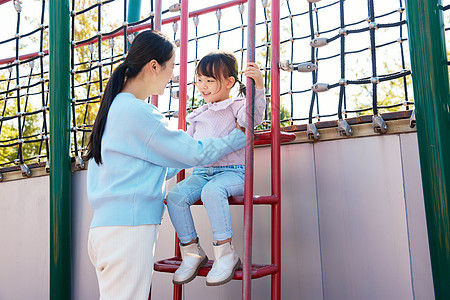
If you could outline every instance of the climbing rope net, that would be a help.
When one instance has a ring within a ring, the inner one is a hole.
[[[415,104],[412,98],[404,0],[337,0],[312,0],[292,1],[284,0],[280,8],[281,40],[280,44],[281,94],[281,122],[285,130],[306,129],[311,139],[319,139],[318,126],[338,126],[341,134],[352,135],[352,118],[359,117],[372,122],[375,131],[382,133],[387,131],[385,120],[395,118],[408,118]],[[4,16],[0,38],[0,172],[21,169],[24,176],[30,176],[29,167],[48,165],[49,148],[48,79],[48,0],[22,1],[0,0],[0,10]],[[154,27],[155,17],[154,3],[143,4],[140,20],[132,23],[127,21],[127,0],[72,0],[71,5],[71,127],[72,153],[77,167],[83,168],[82,158],[105,85],[113,69],[125,58],[128,46],[137,32]],[[192,7],[199,4],[191,1],[188,29],[188,89],[187,110],[191,111],[203,103],[195,85],[194,68],[201,57],[211,51],[218,49],[235,52],[241,70],[245,69],[247,54],[246,0],[223,2],[208,1],[209,7]],[[270,101],[270,42],[271,9],[268,0],[261,0],[256,9],[256,36],[255,57],[264,75],[267,101]],[[180,3],[174,3],[161,12],[162,30],[179,45],[180,33]],[[168,84],[168,91],[159,101],[159,108],[171,121],[178,116],[179,75]],[[259,129],[270,128],[270,110],[266,110],[265,122]],[[444,9],[444,18],[448,20],[449,4]],[[175,74],[179,71],[178,62]]]

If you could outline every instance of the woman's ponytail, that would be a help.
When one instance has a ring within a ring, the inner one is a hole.
[[[89,140],[87,147],[87,155],[83,158],[87,160],[93,158],[97,164],[102,164],[101,149],[101,141],[105,129],[108,113],[115,98],[121,91],[126,81],[134,78],[138,76],[144,66],[150,61],[154,59],[163,67],[172,57],[176,46],[172,43],[166,35],[158,31],[147,30],[138,34],[134,39],[127,53],[127,57],[123,63],[116,67],[107,84],[103,95],[101,99],[101,103]]]
[[[101,141],[106,124],[108,113],[114,99],[121,90],[124,84],[126,75],[127,67],[124,62],[117,67],[112,74],[107,84],[103,95],[101,99],[101,102],[93,128],[87,145],[88,151],[84,159],[87,160],[93,158],[97,164],[102,164],[101,151]]]

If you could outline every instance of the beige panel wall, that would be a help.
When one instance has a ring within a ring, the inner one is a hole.
[[[18,300],[29,299],[44,300],[49,299],[49,190],[49,176],[0,183],[0,300]]]
[[[282,299],[433,299],[433,293],[421,187],[416,134],[401,134],[315,143],[291,144],[282,147]],[[0,237],[3,245],[0,260],[0,299],[48,299],[49,232],[48,176],[23,180],[0,183]],[[73,174],[73,299],[87,300],[99,298],[95,274],[87,256],[86,243],[92,212],[86,201],[86,170]],[[268,263],[270,259],[270,209],[265,206],[254,207],[254,232],[253,259],[255,263]],[[241,281],[233,281],[223,287],[206,287],[204,278],[198,278],[184,288],[186,299],[241,299]],[[255,160],[255,194],[266,195],[270,193],[270,148],[257,148]],[[167,213],[160,228],[156,259],[172,257],[174,248],[174,232]],[[208,255],[212,257],[212,234],[204,207],[194,207],[193,212],[201,242]],[[154,273],[153,299],[171,299],[172,287],[170,274]],[[242,258],[243,245],[243,207],[233,206],[232,211],[235,247]],[[253,280],[252,295],[254,299],[270,299],[270,277]]]

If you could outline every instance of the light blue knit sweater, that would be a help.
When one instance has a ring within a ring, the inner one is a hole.
[[[120,93],[114,100],[109,112],[101,146],[102,164],[97,165],[93,159],[89,162],[87,181],[87,193],[89,202],[94,211],[91,227],[121,225],[133,226],[147,224],[160,224],[164,208],[163,198],[165,194],[165,180],[176,174],[179,169],[205,165],[209,164],[232,152],[245,147],[245,136],[241,131],[236,129],[227,136],[222,138],[209,138],[196,141],[183,131],[168,129],[165,123],[165,119],[154,106],[136,98],[130,93]],[[174,168],[169,171],[167,167]]]

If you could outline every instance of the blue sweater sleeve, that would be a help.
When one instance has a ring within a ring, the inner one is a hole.
[[[242,148],[245,146],[245,134],[236,128],[228,135],[222,138],[208,138],[200,140],[196,140],[191,137],[185,132],[181,130],[172,130],[160,123],[149,139],[147,146],[147,150],[145,159],[155,164],[175,168],[187,168],[211,164],[226,155]]]
[[[178,174],[182,169],[180,168],[168,168],[166,176],[166,180],[168,180]]]

